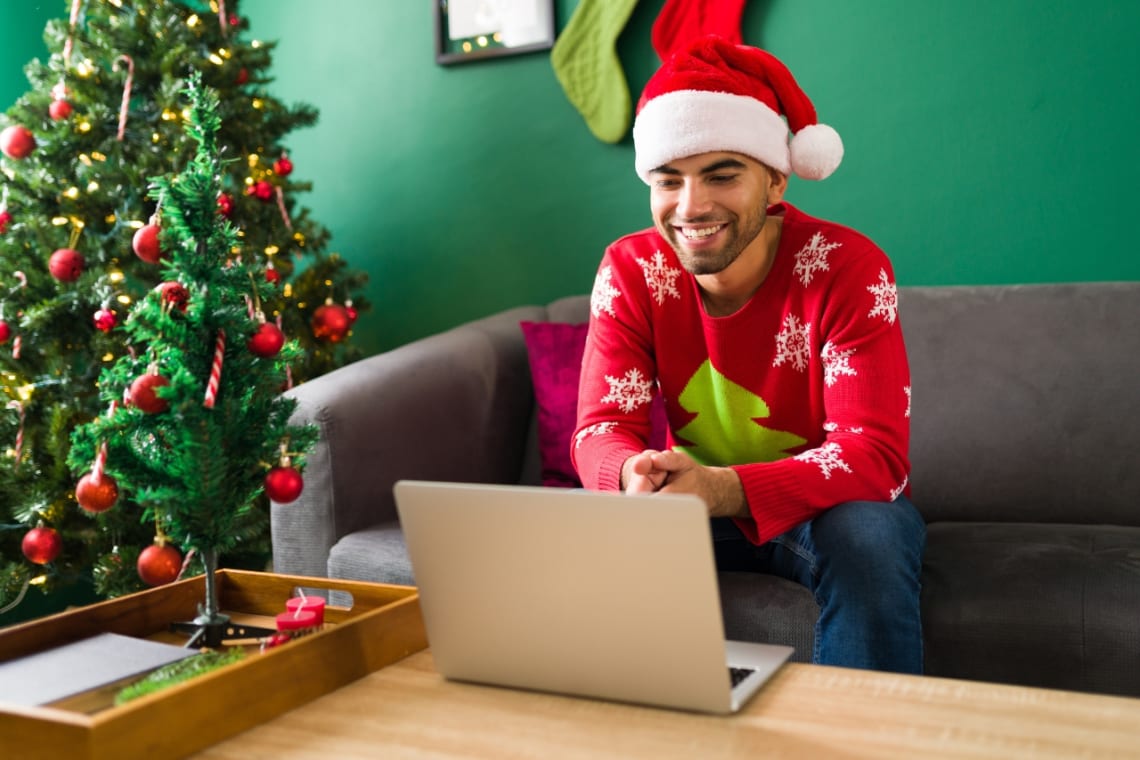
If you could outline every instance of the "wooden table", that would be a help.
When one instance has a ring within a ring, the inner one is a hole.
[[[303,758],[605,758],[928,758],[932,757],[1047,758],[1140,757],[1140,700],[937,678],[906,676],[790,663],[785,666],[738,715],[725,718],[445,681],[433,668],[430,651],[422,651],[196,755],[210,759]]]

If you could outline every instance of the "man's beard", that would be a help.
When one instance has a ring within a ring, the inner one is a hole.
[[[767,208],[762,205],[756,212],[745,217],[734,216],[730,219],[698,218],[686,221],[689,225],[721,223],[725,225],[724,229],[715,234],[727,236],[719,248],[695,251],[686,248],[687,239],[670,224],[658,225],[659,231],[677,254],[681,264],[686,271],[693,275],[717,274],[727,269],[759,234],[765,224],[767,216]]]

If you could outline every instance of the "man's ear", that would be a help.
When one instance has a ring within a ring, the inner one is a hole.
[[[767,200],[769,206],[777,204],[783,200],[788,184],[788,176],[774,169],[769,169],[770,184],[769,186]]]

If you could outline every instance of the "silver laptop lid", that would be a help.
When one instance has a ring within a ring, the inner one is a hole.
[[[657,495],[643,496],[550,488],[402,481],[395,484],[395,497],[417,586],[435,666],[447,678],[711,712],[732,710],[727,672],[724,635],[706,507],[698,497]]]

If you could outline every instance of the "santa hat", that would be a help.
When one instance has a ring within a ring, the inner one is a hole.
[[[678,159],[707,152],[737,152],[753,158],[782,173],[815,180],[824,179],[838,167],[843,155],[843,144],[836,130],[817,122],[816,110],[784,64],[765,50],[732,43],[717,36],[705,36],[677,52],[649,79],[638,104],[633,130],[636,173],[649,184],[649,171]],[[789,129],[794,135],[789,141]]]

